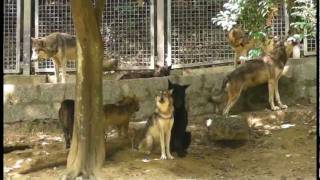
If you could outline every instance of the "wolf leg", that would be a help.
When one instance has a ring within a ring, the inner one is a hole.
[[[55,72],[54,73],[56,78],[55,83],[58,83],[59,81],[59,67],[58,62],[57,64],[55,60],[53,60],[54,68],[55,68]]]
[[[281,109],[279,107],[274,105],[274,101],[275,85],[275,81],[272,79],[268,81],[268,87],[269,99],[269,103],[272,110],[277,110]]]
[[[147,135],[141,142],[142,143],[140,143],[138,148],[140,152],[142,152],[146,154],[150,154],[152,148],[153,142],[153,137],[151,135]]]
[[[241,88],[238,89],[240,90],[236,90],[233,92],[231,92],[231,88],[229,88],[228,95],[228,101],[226,106],[223,112],[223,115],[228,115],[228,114],[230,110],[234,105],[237,101],[240,96],[241,92]]]
[[[160,129],[160,137],[159,135],[160,139],[161,151],[161,155],[160,159],[167,159],[165,151],[165,140],[164,127],[161,126]]]
[[[61,83],[66,83],[66,79],[67,73],[66,74],[67,63],[67,59],[63,59],[62,68],[62,72]]]
[[[175,158],[171,155],[170,150],[170,146],[171,132],[172,127],[173,123],[172,123],[170,127],[165,134],[166,152],[168,158],[170,159],[174,159]]]
[[[275,97],[278,104],[281,109],[286,109],[289,107],[286,105],[282,104],[281,99],[280,101],[280,96],[278,88],[278,81],[276,81],[275,84]]]

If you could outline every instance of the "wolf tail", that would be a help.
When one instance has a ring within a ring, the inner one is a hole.
[[[213,94],[209,100],[215,103],[221,103],[226,87],[229,80],[228,76],[226,77],[225,77],[222,83],[222,85],[219,91],[219,92],[214,95]]]

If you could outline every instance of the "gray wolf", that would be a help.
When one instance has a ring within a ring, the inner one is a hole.
[[[128,130],[129,121],[133,114],[135,112],[139,110],[139,100],[134,96],[132,97],[124,97],[122,100],[115,104],[108,104],[103,106],[103,119],[102,124],[106,128],[110,126],[115,126],[118,128],[118,132],[120,136],[127,136]],[[75,104],[74,100],[66,99],[61,104],[59,111],[59,120],[63,130],[66,143],[66,148],[69,148],[71,143],[73,130],[74,118],[74,111]]]
[[[172,94],[172,90],[165,90],[160,92],[160,94],[156,96],[155,100],[156,104],[156,107],[154,112],[147,122],[145,129],[145,135],[143,140],[139,144],[138,148],[140,152],[144,152],[150,154],[152,148],[155,141],[159,141],[161,148],[161,155],[160,159],[174,159],[170,152],[170,146],[171,132],[174,121],[174,117],[173,111],[174,111]]]
[[[115,126],[117,127],[119,136],[123,137],[127,137],[128,135],[128,128],[130,119],[133,115],[135,112],[139,111],[139,100],[134,96],[132,97],[124,97],[122,100],[115,104],[107,104],[103,106],[104,118],[105,127],[111,126]]]
[[[169,86],[168,89],[172,89],[173,91],[172,95],[174,104],[174,121],[172,130],[171,135],[171,139],[170,144],[171,152],[177,152],[178,156],[181,157],[185,157],[187,153],[187,151],[186,151],[189,146],[191,142],[191,132],[186,132],[186,130],[188,123],[188,114],[185,106],[185,102],[186,90],[189,86],[190,85],[183,85],[175,84],[171,83],[168,79],[168,82]]]
[[[233,71],[226,76],[223,81],[222,86],[218,94],[211,97],[211,100],[216,103],[220,103],[224,99],[224,95],[227,95],[227,104],[223,111],[223,115],[227,115],[232,107],[237,101],[240,96],[242,91],[246,90],[248,88],[256,86],[264,83],[268,83],[269,99],[269,103],[272,110],[286,109],[288,106],[281,103],[280,96],[278,89],[278,82],[281,76],[289,56],[291,55],[293,46],[292,42],[288,41],[284,42],[274,37],[274,41],[275,46],[270,55],[261,57],[253,60],[241,65]],[[274,97],[279,105],[275,107]]]
[[[162,66],[162,67],[156,64],[155,66],[155,70],[151,71],[145,71],[145,70],[141,72],[137,71],[132,72],[128,72],[121,77],[120,79],[131,79],[142,78],[146,78],[159,77],[168,76],[170,75],[171,67],[166,65]]]
[[[240,59],[241,56],[247,56],[248,52],[252,49],[258,47],[262,48],[264,54],[269,54],[272,50],[274,46],[273,41],[274,43],[273,38],[267,38],[262,41],[250,37],[240,28],[242,27],[238,27],[234,28],[228,33],[227,38],[231,47],[235,51],[235,55],[234,66],[237,67],[240,62],[243,63]]]
[[[58,83],[59,79],[60,69],[62,69],[62,73],[61,80],[62,83],[65,83],[66,79],[66,70],[67,60],[77,60],[77,52],[76,37],[68,34],[66,33],[62,33],[56,32],[47,36],[38,38],[31,38],[32,42],[32,55],[31,60],[38,60],[52,58],[55,66],[55,75]]]

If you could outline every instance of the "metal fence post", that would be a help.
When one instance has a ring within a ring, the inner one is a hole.
[[[171,66],[172,65],[171,54],[171,0],[167,0],[167,53],[166,62],[168,66]]]
[[[165,65],[164,64],[164,28],[164,24],[165,20],[164,15],[164,0],[157,0],[157,58],[157,64],[161,66]]]
[[[154,43],[155,45],[154,37],[155,27],[154,29],[155,24],[154,17],[154,7],[155,5],[154,0],[150,0],[151,5],[150,10],[150,32],[151,54],[151,64],[150,62],[151,69],[154,69],[155,65],[155,52],[154,48],[155,50]]]
[[[23,75],[30,75],[30,52],[31,44],[30,46],[31,38],[31,0],[25,0],[24,3],[24,16],[23,39]]]

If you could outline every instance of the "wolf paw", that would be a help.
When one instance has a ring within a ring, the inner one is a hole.
[[[174,160],[173,159],[175,158],[171,155],[168,155],[168,159]]]
[[[166,155],[161,155],[160,159],[163,160],[167,159]]]
[[[281,109],[277,106],[275,106],[271,108],[274,112],[275,111]]]
[[[280,105],[280,108],[283,109],[287,109],[289,107],[286,105]]]

